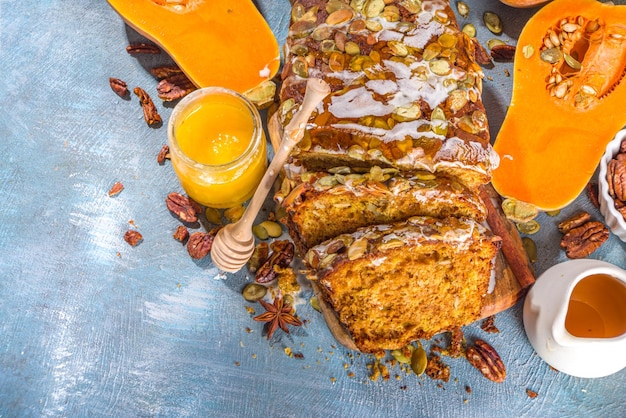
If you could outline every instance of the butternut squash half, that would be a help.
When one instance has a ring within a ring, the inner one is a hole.
[[[278,43],[271,29],[251,0],[107,0],[113,8],[134,29],[160,46],[179,66],[197,87],[216,86],[227,87],[242,93],[273,77],[278,70],[280,63],[280,55]]]
[[[626,6],[616,6],[592,0],[554,0],[538,11],[525,26],[518,41],[514,64],[512,99],[504,121],[493,146],[500,156],[500,165],[493,173],[492,184],[501,195],[534,205],[541,210],[555,210],[565,207],[579,195],[591,178],[607,144],[626,123]]]

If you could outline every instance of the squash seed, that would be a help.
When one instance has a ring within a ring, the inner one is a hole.
[[[522,47],[522,53],[524,57],[525,58],[527,59],[531,57],[534,53],[534,47],[531,45],[526,45]]]
[[[258,224],[257,225],[253,225],[252,230],[252,231],[255,236],[256,237],[261,240],[265,240],[269,238],[269,234],[267,230],[262,225]]]
[[[496,46],[501,45],[505,45],[507,44],[503,41],[502,40],[493,38],[493,39],[488,40],[486,43],[487,47],[491,50],[492,49]]]
[[[222,223],[222,215],[219,209],[207,207],[205,211],[205,216],[210,223],[217,225],[221,225]]]
[[[276,84],[271,80],[266,80],[257,86],[250,89],[242,94],[255,105],[258,109],[264,109],[270,106],[275,100],[276,88]]]
[[[382,0],[369,0],[365,3],[363,11],[364,15],[368,18],[374,18],[380,15],[385,7],[385,2]]]
[[[364,255],[367,250],[368,244],[368,240],[365,238],[360,238],[352,243],[348,249],[347,252],[348,259],[352,261],[359,258]]]
[[[267,292],[267,288],[265,286],[255,283],[248,283],[243,289],[242,294],[245,300],[252,302],[255,302],[261,299],[265,296]]]
[[[570,67],[575,70],[580,70],[582,66],[580,62],[568,54],[564,54],[563,56],[565,61],[568,65]]]
[[[497,35],[501,34],[503,30],[502,21],[498,15],[490,11],[486,11],[483,15],[483,20],[487,28],[493,33]]]
[[[280,237],[283,233],[281,225],[279,223],[267,220],[262,222],[259,225],[265,229],[270,237],[275,238]]]
[[[533,205],[512,199],[508,198],[502,202],[501,206],[506,218],[519,223],[526,223],[534,219],[538,214],[538,209]]]
[[[533,263],[537,262],[537,248],[536,244],[531,238],[527,237],[523,237],[522,239],[522,243],[525,250],[528,256],[529,260]]]
[[[360,48],[358,44],[352,41],[350,41],[345,43],[345,51],[347,54],[355,56],[360,54]]]
[[[558,48],[553,48],[555,47],[547,49],[546,49],[541,52],[540,57],[542,61],[552,64],[554,64],[558,62],[563,58],[563,54],[561,50]]]
[[[398,349],[396,349],[391,351],[391,355],[400,363],[404,364],[408,364],[411,362],[411,358],[406,356],[403,351],[404,350]]]
[[[464,18],[467,18],[470,12],[470,8],[468,4],[462,1],[458,1],[456,7],[457,5],[457,10],[460,15]]]
[[[238,221],[242,217],[245,210],[245,208],[241,205],[240,205],[230,208],[229,208],[224,211],[224,215],[226,219],[233,223]]]
[[[409,13],[414,14],[415,14],[419,13],[422,9],[420,0],[404,0],[400,3]]]
[[[326,24],[333,26],[338,25],[345,22],[349,20],[353,17],[353,11],[349,9],[341,9],[333,12],[328,16],[326,20]]]
[[[440,59],[438,60],[434,60],[429,62],[429,66],[431,71],[435,74],[441,76],[448,75],[451,71],[450,62],[444,59]]]
[[[316,311],[321,312],[321,308],[319,304],[319,300],[318,300],[317,296],[314,296],[310,298],[309,302],[310,304]]]
[[[556,210],[550,211],[546,211],[546,213],[548,216],[555,217],[559,215],[561,211],[558,209]]]
[[[533,220],[530,220],[530,221],[522,223],[517,223],[517,228],[521,233],[526,234],[534,234],[540,230],[540,225],[537,221]]]
[[[424,373],[426,369],[428,361],[426,352],[421,346],[416,348],[413,352],[411,356],[411,368],[415,374],[419,376]]]
[[[471,38],[475,38],[477,33],[476,27],[473,24],[469,23],[465,25],[464,25],[462,29],[462,33],[463,32]]]

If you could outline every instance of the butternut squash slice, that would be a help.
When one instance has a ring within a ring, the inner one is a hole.
[[[542,8],[531,18],[522,31],[516,49],[512,98],[506,117],[494,143],[494,148],[500,155],[500,165],[493,173],[492,184],[501,195],[534,205],[541,210],[555,210],[565,207],[579,195],[591,178],[607,144],[626,123],[625,105],[626,101],[626,6],[616,6],[592,0],[555,0]]]
[[[107,0],[113,8],[134,29],[160,46],[179,66],[197,87],[216,86],[226,87],[242,93],[272,78],[278,70],[280,63],[280,54],[277,41],[271,29],[251,0]]]

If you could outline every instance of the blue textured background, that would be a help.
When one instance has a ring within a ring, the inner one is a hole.
[[[487,381],[463,359],[444,359],[452,368],[452,379],[438,388],[438,382],[392,369],[390,381],[369,381],[370,356],[359,356],[335,344],[320,315],[305,302],[297,311],[307,324],[288,335],[279,332],[269,343],[262,335],[262,325],[252,320],[239,291],[250,278],[243,274],[219,280],[210,261],[194,262],[171,236],[178,223],[165,208],[165,195],[180,188],[169,163],[159,167],[155,156],[166,141],[166,128],[147,128],[136,97],[124,101],[112,92],[107,81],[111,75],[143,88],[156,98],[156,82],[146,70],[159,57],[141,61],[125,53],[126,44],[138,38],[103,0],[0,0],[0,142],[2,146],[0,165],[0,416],[407,416],[625,416],[626,370],[603,379],[584,380],[553,371],[535,355],[523,331],[520,304],[496,317],[500,333],[487,335],[476,325],[465,328],[467,338],[485,338],[500,352],[509,372],[503,385]],[[542,230],[534,238],[540,246],[537,272],[566,259],[558,246],[556,222],[583,208],[600,217],[583,195],[557,219],[541,215]],[[486,71],[485,97],[494,136],[510,99],[511,79],[503,74],[510,64],[499,64]],[[481,42],[492,37],[479,20],[483,10],[492,9],[505,18],[505,38],[515,38],[533,10],[513,10],[495,1],[475,1],[469,19],[477,25]],[[282,44],[287,32],[289,0],[258,0],[258,4]],[[626,266],[625,245],[614,237],[592,257]],[[122,238],[132,221],[145,239],[136,249],[128,246]],[[116,180],[127,188],[112,199],[106,193]],[[166,122],[172,108],[156,99],[158,109]],[[300,359],[286,355],[285,347],[304,356]],[[525,395],[527,387],[539,393],[535,400]]]

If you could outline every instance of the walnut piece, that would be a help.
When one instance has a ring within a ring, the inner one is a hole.
[[[609,237],[609,230],[603,223],[595,221],[589,221],[568,231],[563,237],[560,244],[561,248],[565,249],[567,257],[573,259],[584,258],[588,256],[598,249]]]

